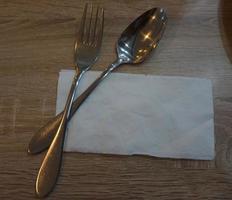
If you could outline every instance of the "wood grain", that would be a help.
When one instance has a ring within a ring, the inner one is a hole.
[[[232,74],[231,55],[232,43],[232,4],[230,0],[175,0],[116,0],[118,1],[97,0],[93,2],[104,6],[106,19],[102,55],[94,70],[102,70],[115,58],[114,45],[117,38],[125,27],[140,14],[149,8],[159,6],[166,8],[169,19],[167,29],[158,49],[142,66],[133,67],[128,65],[117,71],[124,72],[163,75],[191,76],[211,79],[213,83],[215,118],[216,155],[215,161],[203,161],[164,159],[142,156],[121,156],[73,153],[65,153],[62,173],[57,186],[48,199],[211,199],[232,199]],[[58,73],[62,68],[72,69],[72,54],[75,25],[79,23],[85,1],[71,0],[67,1],[57,0],[43,0],[39,1],[19,0],[0,0],[0,149],[0,199],[34,199],[34,186],[37,173],[44,154],[36,156],[28,156],[26,152],[28,143],[33,134],[50,118],[54,116]]]

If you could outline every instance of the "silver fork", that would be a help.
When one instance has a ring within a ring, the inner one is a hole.
[[[60,171],[62,160],[62,155],[66,129],[67,123],[69,117],[72,104],[75,95],[75,91],[83,74],[95,63],[99,55],[103,32],[104,20],[104,12],[103,8],[97,8],[96,11],[95,18],[93,15],[93,7],[91,3],[89,10],[88,8],[88,4],[86,4],[85,7],[81,22],[81,26],[77,35],[74,47],[74,62],[76,71],[63,113],[61,122],[55,136],[47,153],[43,161],[38,174],[36,182],[36,193],[38,197],[42,197],[46,196],[51,192],[55,185]],[[87,18],[88,12],[90,16],[88,21]]]

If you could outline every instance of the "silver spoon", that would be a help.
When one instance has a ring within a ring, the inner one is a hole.
[[[70,119],[75,112],[85,100],[103,79],[107,76],[114,70],[123,64],[135,64],[143,62],[154,48],[156,48],[158,43],[161,38],[166,26],[167,21],[167,17],[164,9],[160,8],[154,8],[147,11],[140,16],[127,27],[123,32],[118,40],[116,47],[117,53],[117,59],[111,64],[102,73],[73,103],[70,114]],[[28,149],[28,152],[32,154],[38,153],[48,148],[49,147],[56,132],[62,117],[62,112],[51,120],[46,126],[41,129],[35,134],[30,142]]]

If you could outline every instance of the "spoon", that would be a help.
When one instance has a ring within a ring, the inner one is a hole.
[[[167,21],[167,17],[165,12],[163,8],[154,8],[147,11],[140,16],[129,25],[123,32],[118,40],[116,47],[117,53],[117,59],[104,70],[100,76],[74,101],[71,110],[69,120],[75,112],[85,100],[104,78],[108,76],[111,72],[123,64],[137,64],[143,62],[147,57],[153,49],[157,47],[158,43],[162,36],[166,26]],[[41,152],[49,147],[53,139],[58,127],[62,117],[62,112],[59,114],[50,121],[34,135],[29,144],[28,151],[29,153],[34,154]]]

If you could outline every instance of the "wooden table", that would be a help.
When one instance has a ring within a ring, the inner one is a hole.
[[[65,153],[63,169],[56,188],[47,199],[164,199],[232,199],[232,67],[231,63],[232,57],[232,0],[223,1],[211,0],[143,0],[129,0],[105,1],[97,0],[106,10],[104,38],[101,58],[94,70],[102,70],[115,58],[114,45],[117,38],[127,25],[141,13],[152,7],[161,6],[167,9],[169,20],[167,29],[158,49],[142,66],[138,67],[125,66],[118,71],[123,72],[162,75],[171,75],[198,77],[211,79],[213,83],[215,118],[216,157],[214,161],[203,161],[164,159],[141,156],[119,156],[73,153]],[[79,23],[85,1],[72,0],[68,1],[56,0],[45,1],[13,0],[0,0],[0,7],[0,150],[0,199],[34,199],[34,186],[37,173],[45,153],[33,157],[26,154],[26,149],[32,135],[54,115],[58,74],[61,69],[72,69],[72,56],[75,25]]]

